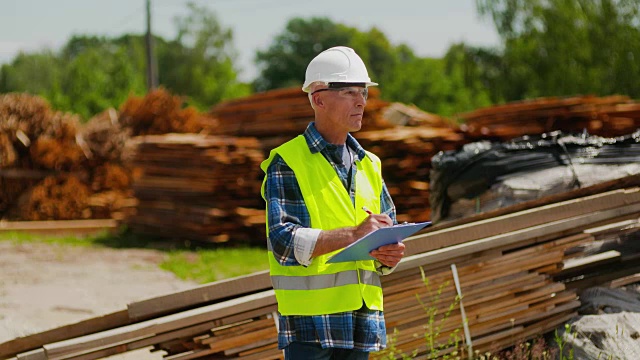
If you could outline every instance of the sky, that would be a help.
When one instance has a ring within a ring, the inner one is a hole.
[[[406,44],[413,49],[416,55],[423,57],[442,57],[452,43],[463,42],[475,46],[498,46],[499,39],[491,20],[478,16],[474,0],[252,0],[190,0],[200,6],[205,6],[214,11],[223,27],[232,29],[234,37],[233,46],[237,50],[241,80],[249,81],[256,77],[258,71],[254,63],[255,51],[267,49],[275,37],[283,32],[288,21],[293,18],[327,17],[334,22],[340,23],[366,31],[375,26],[383,32],[393,45]],[[74,34],[79,34],[114,37],[127,33],[143,34],[146,30],[145,15],[146,0],[0,0],[0,64],[10,62],[21,51],[29,52],[45,49],[58,50]],[[152,31],[168,40],[176,36],[175,16],[186,15],[188,0],[151,0],[152,18]]]

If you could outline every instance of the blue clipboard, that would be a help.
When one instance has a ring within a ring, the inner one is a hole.
[[[432,222],[422,222],[416,223],[401,224],[390,227],[384,227],[372,232],[341,250],[329,259],[326,263],[333,263],[362,260],[376,260],[369,253],[369,252],[382,246],[394,243],[398,243],[422,229],[430,225]]]

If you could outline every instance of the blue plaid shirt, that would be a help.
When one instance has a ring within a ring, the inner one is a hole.
[[[330,347],[352,349],[363,351],[378,351],[386,347],[386,329],[382,311],[370,310],[364,306],[359,310],[333,314],[314,316],[280,316],[278,342],[281,349],[293,341],[312,342],[319,343],[324,348]],[[294,231],[298,228],[309,228],[312,222],[294,173],[280,156],[275,156],[266,173],[265,195],[267,202],[269,233],[269,240],[276,260],[283,266],[301,266],[294,256]],[[355,199],[355,178],[356,166],[352,169],[350,178],[348,178],[348,170],[342,163],[342,155],[337,146],[326,142],[311,122],[303,134],[312,153],[320,152],[334,168],[351,197],[353,203]],[[381,197],[381,212],[388,214],[396,224],[395,207],[384,182]],[[346,144],[349,148],[355,150],[357,158],[361,160],[367,155],[364,150],[349,133]]]

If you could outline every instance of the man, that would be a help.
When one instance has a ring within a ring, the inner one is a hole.
[[[327,264],[328,258],[339,250],[377,229],[395,224],[395,208],[382,178],[380,159],[363,149],[349,133],[360,130],[369,87],[377,85],[371,81],[363,61],[350,47],[334,47],[319,54],[308,64],[303,91],[307,92],[316,117],[303,134],[273,150],[261,166],[266,174],[261,193],[267,204],[267,224],[270,274],[278,303],[279,319],[279,348],[284,349],[285,359],[368,359],[369,352],[382,350],[386,345],[386,332],[383,314],[382,292],[379,275],[387,274],[399,263],[404,253],[404,243],[382,246],[370,253],[376,260]]]

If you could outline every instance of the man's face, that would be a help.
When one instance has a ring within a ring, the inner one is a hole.
[[[364,87],[355,86],[336,89],[328,89],[328,88],[317,90],[317,92],[322,92],[323,99],[327,105],[326,110],[328,118],[337,129],[345,130],[348,132],[354,132],[360,130],[362,126],[363,114],[366,103],[366,99],[368,95],[368,89]]]

